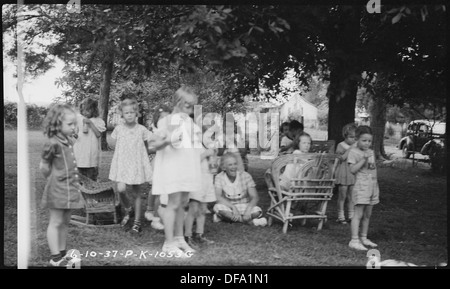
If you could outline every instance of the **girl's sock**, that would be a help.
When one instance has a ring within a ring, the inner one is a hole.
[[[338,213],[338,219],[341,220],[345,219],[344,212],[343,210],[339,210]]]

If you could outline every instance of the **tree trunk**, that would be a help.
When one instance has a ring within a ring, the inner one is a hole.
[[[372,95],[370,101],[369,107],[370,121],[370,125],[372,129],[373,135],[373,139],[372,143],[376,159],[384,158],[385,159],[390,159],[386,154],[384,147],[384,139],[386,120],[386,103],[383,98],[378,96]]]
[[[102,78],[100,88],[99,108],[99,112],[100,116],[107,125],[108,110],[110,91],[113,68],[114,54],[111,50],[105,58],[102,63]],[[101,149],[105,151],[109,149],[107,141],[107,130],[101,134]]]
[[[355,115],[356,97],[358,85],[356,81],[351,79],[349,75],[342,69],[338,68],[330,72],[330,84],[327,91],[327,96],[329,100],[328,135],[328,140],[335,140],[336,144],[343,141],[342,128],[347,124],[355,121]]]
[[[325,33],[326,37],[324,41],[326,46],[329,50],[330,59],[328,59],[330,72],[330,83],[327,92],[327,96],[329,100],[328,135],[328,140],[335,140],[336,145],[344,139],[342,135],[342,129],[346,124],[355,122],[355,114],[356,98],[358,86],[358,81],[361,76],[361,50],[360,31],[361,7],[339,6],[338,9],[342,9],[339,14],[339,19],[335,22],[330,23],[331,27],[327,27]]]

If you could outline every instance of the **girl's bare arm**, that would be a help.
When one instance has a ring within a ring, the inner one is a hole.
[[[351,173],[356,174],[364,165],[367,161],[368,159],[365,155],[364,158],[355,164],[350,164],[350,169]]]

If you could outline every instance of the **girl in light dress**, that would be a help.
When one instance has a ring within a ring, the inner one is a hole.
[[[202,142],[201,137],[201,130],[190,117],[194,110],[194,105],[198,104],[198,97],[191,88],[183,86],[174,93],[174,106],[171,114],[159,120],[155,133],[162,138],[148,144],[157,150],[154,162],[153,185],[153,194],[160,195],[161,204],[165,207],[162,216],[164,225],[165,241],[162,248],[163,252],[180,257],[188,257],[196,251],[186,243],[184,236],[184,223],[185,209],[189,200],[189,193],[202,190],[201,155]]]
[[[342,132],[344,139],[345,140],[339,143],[336,149],[336,154],[340,155],[339,159],[340,162],[336,171],[336,185],[338,185],[339,195],[338,194],[337,205],[338,215],[337,222],[343,224],[347,224],[347,222],[350,222],[354,214],[354,207],[351,195],[355,181],[354,176],[351,172],[347,160],[350,149],[356,145],[355,138],[355,134],[356,126],[353,122],[344,126]],[[344,210],[344,204],[347,199],[348,215],[348,220],[345,219]]]
[[[111,134],[112,139],[116,139],[116,143],[113,157],[110,168],[109,179],[116,182],[118,191],[121,197],[122,202],[126,207],[126,214],[122,221],[121,225],[125,226],[134,213],[134,223],[132,227],[132,232],[137,233],[141,233],[141,218],[142,212],[141,205],[142,201],[141,196],[141,185],[152,180],[152,171],[147,149],[147,141],[152,140],[152,135],[150,131],[143,126],[137,123],[138,111],[138,104],[136,100],[127,98],[120,103],[119,110],[125,122],[116,126]],[[134,200],[134,212],[125,194],[126,186],[130,187]]]
[[[284,172],[280,176],[279,180],[281,189],[288,191],[292,185],[291,180],[298,177],[300,173],[302,166],[305,163],[299,160],[295,163],[286,164]],[[293,150],[293,154],[299,154],[308,153],[311,147],[312,140],[310,135],[306,133],[302,133],[299,137],[299,149],[294,151]]]

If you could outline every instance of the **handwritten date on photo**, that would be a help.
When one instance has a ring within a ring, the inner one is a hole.
[[[182,254],[180,253],[176,254],[174,253],[170,253],[155,251],[157,252],[146,251],[140,250],[136,252],[132,250],[121,251],[117,250],[105,251],[103,252],[91,251],[88,250],[80,254],[80,257],[89,258],[96,258],[100,257],[107,258],[117,258],[121,257],[126,258],[132,258],[132,257],[141,259],[154,258],[175,258],[186,257],[190,257],[194,254],[191,252],[187,252]]]

